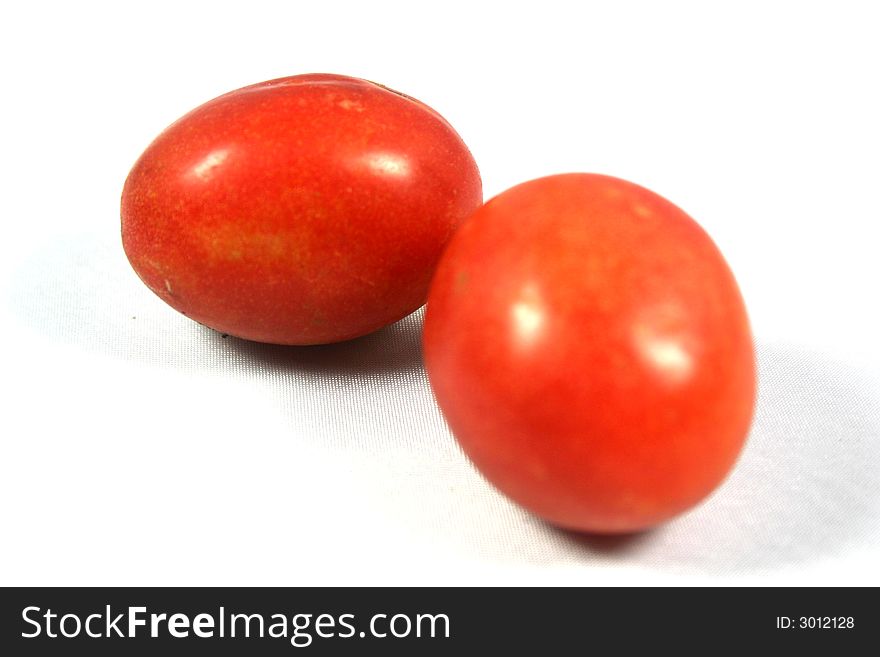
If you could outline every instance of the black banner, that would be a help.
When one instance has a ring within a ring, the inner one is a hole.
[[[91,655],[295,654],[334,655],[374,653],[393,655],[446,655],[462,649],[489,649],[493,655],[505,650],[518,654],[606,654],[607,646],[626,654],[637,648],[696,649],[712,655],[720,648],[803,650],[808,647],[846,655],[875,635],[880,613],[873,589],[811,588],[552,588],[210,588],[188,589],[148,588],[29,588],[2,590],[0,655],[86,654]]]

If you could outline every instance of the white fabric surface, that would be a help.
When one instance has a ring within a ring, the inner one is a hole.
[[[194,7],[143,10],[29,5],[2,22],[17,29],[0,43],[1,60],[24,62],[8,75],[0,166],[5,239],[0,247],[0,317],[6,351],[3,370],[0,584],[403,584],[880,583],[880,375],[877,242],[880,104],[873,80],[880,50],[864,8],[821,10],[800,5],[746,3],[725,17],[699,3],[669,3],[659,15],[648,3],[616,9],[548,2],[529,12],[505,8],[506,30],[489,30],[500,19],[488,8],[445,6],[443,13],[386,3],[363,15],[355,3],[308,8],[269,3],[242,9],[213,3],[209,28]],[[746,295],[758,341],[760,388],[757,415],[747,448],[729,480],[698,509],[650,533],[627,539],[595,539],[556,531],[510,503],[485,483],[459,451],[431,396],[419,355],[420,314],[358,341],[315,349],[280,348],[223,338],[168,309],[136,280],[118,240],[118,197],[127,169],[156,132],[184,111],[219,92],[272,76],[324,69],[376,79],[434,104],[461,131],[482,168],[487,197],[518,181],[561,170],[596,170],[630,178],[670,197],[702,222],[727,254]],[[318,28],[291,44],[284,17],[323,26],[341,11],[350,17],[327,46]],[[523,33],[533,35],[526,53],[517,45]],[[442,35],[459,34],[450,53]],[[418,32],[430,15],[431,32]]]

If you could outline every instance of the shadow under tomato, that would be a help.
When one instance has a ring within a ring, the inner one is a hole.
[[[276,370],[294,369],[331,374],[358,376],[378,376],[393,372],[415,371],[421,367],[421,329],[423,313],[421,309],[393,324],[368,335],[343,342],[324,345],[298,346],[288,346],[259,343],[221,334],[206,327],[201,327],[207,339],[214,347],[232,351],[235,357],[247,359],[252,365],[263,366]]]
[[[634,553],[649,546],[652,540],[658,533],[654,530],[648,530],[619,535],[591,534],[565,530],[550,526],[550,530],[558,534],[565,541],[576,547],[598,555],[615,556],[621,556]]]

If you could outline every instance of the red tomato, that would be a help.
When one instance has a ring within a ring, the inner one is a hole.
[[[477,166],[460,137],[438,113],[418,101],[371,82],[337,75],[314,74],[269,81],[233,91],[200,106],[170,126],[147,148],[128,176],[122,195],[122,239],[127,256],[138,275],[164,301],[193,319],[225,333],[257,341],[285,344],[329,343],[360,336],[402,318],[424,303],[430,279],[442,249],[456,228],[483,200]]]
[[[424,329],[426,366],[437,400],[462,448],[491,483],[517,502],[555,524],[577,530],[600,533],[630,532],[652,526],[693,506],[717,486],[731,468],[744,443],[753,412],[756,377],[753,344],[743,300],[726,261],[706,233],[678,207],[644,188],[615,178],[585,173],[541,178],[510,189],[481,207],[456,234],[441,260],[430,291]]]

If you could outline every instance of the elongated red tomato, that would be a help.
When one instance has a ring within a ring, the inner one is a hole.
[[[144,152],[128,176],[122,195],[122,240],[129,262],[148,287],[171,306],[203,324],[238,337],[279,344],[307,344],[335,342],[366,334],[405,316],[423,304],[439,254],[458,224],[482,202],[481,181],[475,162],[459,136],[441,116],[421,102],[368,81],[336,75],[314,74],[273,80],[230,92],[197,108],[166,129]]]
[[[482,206],[456,234],[440,262],[430,291],[424,329],[425,363],[436,398],[460,444],[486,478],[514,500],[551,522],[571,529],[601,533],[631,532],[655,525],[695,505],[724,479],[743,447],[753,412],[756,378],[753,342],[741,294],[726,261],[706,233],[678,207],[644,188],[616,178],[588,173],[546,177],[511,188]]]

